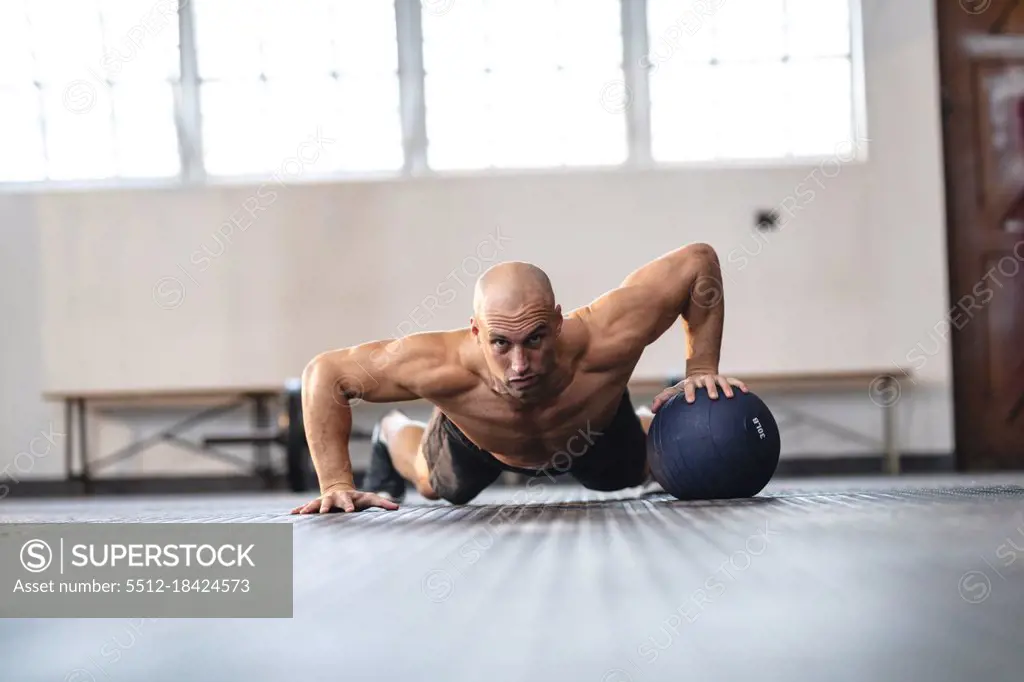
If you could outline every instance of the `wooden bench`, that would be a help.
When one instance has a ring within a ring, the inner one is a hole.
[[[839,393],[860,393],[882,411],[882,433],[880,439],[873,439],[859,432],[810,412],[775,403],[769,405],[780,427],[802,424],[845,440],[871,446],[881,445],[887,473],[899,474],[901,457],[897,428],[897,410],[903,385],[899,381],[900,375],[910,379],[910,373],[904,370],[894,372],[891,368],[858,371],[806,373],[789,373],[750,375],[736,375],[758,396]],[[630,393],[656,394],[666,387],[678,383],[680,377],[667,380],[651,379],[635,379],[629,383]]]
[[[249,461],[204,443],[197,443],[181,437],[182,431],[249,404],[251,424],[254,429],[263,430],[271,427],[271,409],[283,392],[283,384],[278,386],[216,387],[188,389],[109,391],[44,392],[44,399],[64,403],[64,418],[66,479],[83,481],[87,489],[95,471],[137,455],[158,443],[169,442],[202,455],[231,463],[266,478],[270,472],[270,444],[252,442],[254,458]],[[89,453],[88,425],[90,409],[127,406],[148,409],[193,408],[197,411],[149,436],[137,440],[113,452],[94,458]]]

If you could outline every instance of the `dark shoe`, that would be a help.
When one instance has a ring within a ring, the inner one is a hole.
[[[362,487],[364,491],[380,495],[388,498],[397,503],[403,501],[406,491],[406,482],[398,472],[393,465],[389,449],[381,438],[381,425],[378,421],[371,435],[371,451],[369,468]]]

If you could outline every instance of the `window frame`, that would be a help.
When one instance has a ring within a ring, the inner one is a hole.
[[[580,165],[530,168],[446,170],[432,169],[428,164],[421,0],[394,0],[399,72],[398,82],[404,163],[399,171],[310,171],[293,184],[338,181],[349,182],[425,178],[605,173],[675,169],[796,168],[816,166],[835,159],[835,155],[791,155],[763,158],[734,158],[693,161],[658,161],[653,158],[649,78],[650,62],[644,63],[649,50],[647,0],[619,0],[622,35],[622,82],[631,102],[625,109],[628,155],[622,164]],[[199,74],[194,11],[191,0],[178,0],[180,78],[174,89],[175,120],[181,169],[179,175],[163,177],[121,177],[75,180],[0,181],[0,193],[43,192],[55,190],[124,189],[173,189],[202,186],[234,186],[279,181],[270,174],[209,175],[204,168]],[[868,162],[868,137],[863,26],[861,0],[846,0],[850,17],[851,106],[852,128],[856,142],[853,159],[843,158],[843,163],[862,164]],[[594,93],[595,106],[600,106],[600,93]]]

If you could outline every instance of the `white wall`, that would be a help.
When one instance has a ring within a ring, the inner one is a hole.
[[[7,494],[5,487],[24,477],[43,476],[62,470],[63,454],[63,428],[59,413],[52,413],[40,396],[44,371],[41,337],[42,299],[39,237],[35,219],[33,201],[25,197],[0,195],[0,317],[3,327],[0,337],[0,498]]]
[[[728,306],[722,370],[734,373],[859,369],[901,363],[948,310],[936,60],[932,2],[864,0],[865,68],[870,160],[801,166],[536,173],[368,182],[28,194],[0,199],[4,247],[0,276],[6,321],[0,379],[0,469],[52,418],[38,397],[43,389],[91,389],[277,383],[297,372],[319,350],[410,331],[460,326],[468,319],[475,256],[530,260],[549,270],[564,308],[579,306],[619,283],[629,271],[668,250],[697,239],[713,244],[725,262]],[[949,349],[947,343],[921,367],[914,390],[902,398],[904,446],[911,450],[947,452],[953,448]],[[657,376],[683,366],[682,338],[677,328],[649,350],[637,372]],[[879,420],[866,392],[837,403],[810,401],[868,431]],[[781,231],[760,237],[751,230],[755,209],[788,206]],[[786,440],[787,454],[849,449],[796,432]],[[60,458],[41,459],[32,474],[58,474]],[[215,234],[232,216],[239,221],[229,243]],[[427,313],[422,303],[433,294],[442,305]],[[843,159],[852,141],[836,140]],[[243,206],[265,208],[250,219]]]

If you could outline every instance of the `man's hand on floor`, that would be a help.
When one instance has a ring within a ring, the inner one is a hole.
[[[319,497],[304,505],[299,506],[291,510],[291,514],[304,514],[327,513],[334,511],[352,512],[364,510],[373,507],[377,507],[389,510],[397,510],[400,505],[382,496],[349,488],[328,489]]]

